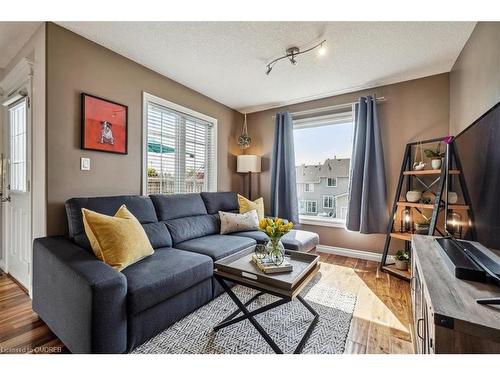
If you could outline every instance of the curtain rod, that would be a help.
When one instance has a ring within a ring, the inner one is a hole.
[[[347,103],[336,105],[330,106],[317,108],[308,110],[294,112],[290,112],[292,117],[297,116],[310,114],[314,114],[328,111],[345,108],[352,107],[352,105],[356,104],[358,102],[349,102],[351,103]],[[383,97],[377,97],[376,100],[378,102],[384,102],[388,100],[386,98],[382,96]],[[275,118],[275,115],[273,115],[272,118]]]

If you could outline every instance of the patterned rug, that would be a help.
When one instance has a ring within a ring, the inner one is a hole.
[[[132,354],[265,354],[274,352],[249,321],[245,320],[214,332],[213,327],[237,308],[234,303],[225,293],[200,308],[135,349]],[[303,353],[318,354],[343,354],[357,297],[351,294],[318,284],[320,274],[300,293],[320,315],[319,321],[303,349]],[[292,353],[312,320],[313,316],[299,301],[295,300],[256,316],[256,319],[285,353]],[[241,301],[246,301],[256,294],[254,290],[241,286],[236,286],[232,289]],[[250,311],[276,301],[276,297],[264,294],[249,305]]]

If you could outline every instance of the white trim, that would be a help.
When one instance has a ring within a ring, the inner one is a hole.
[[[42,140],[46,139],[46,46],[45,40],[46,36],[45,22],[36,33],[35,36],[32,94],[32,154],[31,167],[32,173],[32,225],[33,239],[46,236],[47,232],[46,171],[47,166],[46,161],[46,142],[33,142],[33,140]]]
[[[335,195],[335,199],[345,196],[349,195],[347,194],[349,193],[340,193],[342,194]]]
[[[143,91],[143,97],[146,101],[152,101],[155,103],[184,114],[201,119],[202,120],[212,123],[217,124],[217,119],[183,106],[148,93]]]
[[[320,244],[316,246],[316,251],[319,252],[338,255],[354,258],[362,259],[371,261],[380,262],[382,258],[382,254],[377,253],[373,252],[359,250],[323,245]]]
[[[152,102],[165,107],[190,116],[195,117],[213,124],[214,136],[214,166],[215,172],[214,179],[215,191],[218,191],[218,121],[217,119],[178,104],[156,96],[147,92],[143,91],[142,110],[142,170],[141,177],[142,180],[141,195],[147,195],[147,140],[148,136],[147,129],[147,103],[151,101]]]
[[[348,207],[341,207],[341,211],[340,214],[341,218],[344,217],[346,217],[342,220],[346,220],[347,215]],[[343,214],[344,212],[345,210],[345,215]]]
[[[147,141],[148,137],[147,130],[147,98],[150,94],[143,91],[142,94],[142,116],[141,120],[142,132],[142,139],[141,143],[142,151],[141,176],[141,195],[147,196]]]
[[[0,94],[5,96],[6,98],[12,95],[23,86],[27,79],[33,75],[33,62],[27,58],[22,58],[11,70],[4,78],[0,83]]]
[[[323,226],[328,227],[341,228],[345,229],[345,220],[337,219],[328,219],[323,217],[304,215],[299,215],[299,223],[301,224],[312,225]]]
[[[30,178],[31,208],[31,244],[33,239],[46,236],[46,207],[46,145],[45,141],[37,142],[32,140],[44,140],[46,136],[46,28],[44,22],[33,34],[29,40],[21,49],[22,54],[31,58],[22,57],[16,65],[8,72],[1,82],[0,94],[6,96],[19,90],[26,89],[30,102],[30,144],[31,157],[29,162],[31,172]],[[29,265],[29,284],[28,289],[30,297],[32,292],[33,273],[32,253]],[[8,262],[6,258],[1,258],[0,265],[4,272],[8,273]],[[7,255],[3,252],[2,257]]]

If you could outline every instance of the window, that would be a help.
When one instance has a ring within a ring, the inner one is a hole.
[[[337,113],[313,113],[309,112],[293,115],[297,188],[299,204],[299,218],[301,223],[324,225],[342,225],[345,220],[346,211],[354,128],[352,111]],[[319,202],[319,206],[315,203],[307,202]],[[316,184],[310,183],[317,180]],[[313,189],[308,185],[313,185]]]
[[[314,184],[312,183],[306,183],[304,186],[304,192],[314,192]]]
[[[185,193],[208,191],[216,191],[217,187],[216,177],[217,172],[216,157],[216,136],[217,120],[148,94],[144,93],[144,122],[145,126],[144,143],[144,174],[146,183],[142,190],[148,194],[162,194]]]
[[[317,213],[317,202],[313,200],[301,200],[299,206],[299,213],[309,214],[313,214]]]
[[[27,192],[27,151],[27,100],[23,99],[9,108],[8,111],[10,139],[10,175],[9,182],[11,191],[22,192]]]
[[[336,187],[337,185],[337,181],[336,177],[331,177],[327,178],[327,186],[330,187]]]
[[[335,207],[335,200],[334,196],[330,196],[332,195],[328,196],[323,196],[323,208],[330,209],[334,209]]]

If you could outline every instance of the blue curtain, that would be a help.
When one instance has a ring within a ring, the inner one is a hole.
[[[278,112],[275,117],[275,126],[274,141],[271,164],[271,214],[274,216],[284,218],[298,224],[298,207],[296,183],[294,143],[292,118],[289,112]]]
[[[355,125],[349,196],[348,210],[346,222],[347,229],[364,233],[385,233],[387,229],[388,215],[386,196],[386,181],[382,143],[378,118],[376,99],[370,96],[361,97],[355,105]]]

